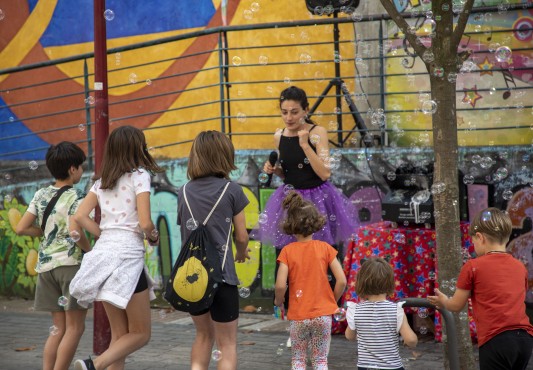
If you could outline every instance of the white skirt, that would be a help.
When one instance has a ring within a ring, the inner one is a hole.
[[[70,285],[70,294],[77,299],[80,306],[87,307],[94,301],[105,301],[114,305],[121,309],[125,309],[137,285],[142,270],[144,269],[147,277],[151,300],[155,298],[153,290],[153,281],[150,277],[144,263],[144,256],[145,250],[143,237],[139,234],[131,231],[119,229],[111,229],[103,231],[100,237],[96,242],[92,250],[84,255],[80,268]]]

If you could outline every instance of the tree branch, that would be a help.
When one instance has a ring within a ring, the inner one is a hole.
[[[467,24],[475,0],[467,0],[464,6],[462,11],[459,16],[456,27],[453,32],[452,41],[452,49],[456,51],[460,42]]]
[[[404,34],[410,45],[414,50],[420,59],[427,48],[421,44],[418,44],[416,35],[409,33],[410,26],[398,11],[395,6],[392,0],[380,0],[382,5],[385,9],[392,19]]]

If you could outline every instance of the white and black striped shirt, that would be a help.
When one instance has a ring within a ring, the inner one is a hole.
[[[376,302],[364,301],[360,303],[348,302],[346,315],[349,327],[357,332],[358,354],[358,359],[357,366],[366,368],[393,369],[401,368],[403,366],[399,352],[399,340],[398,333],[402,323],[404,315],[403,309],[400,304],[387,301],[378,301]]]

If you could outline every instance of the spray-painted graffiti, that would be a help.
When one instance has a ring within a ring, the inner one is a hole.
[[[460,171],[476,184],[488,184],[490,204],[508,210],[513,222],[513,235],[509,247],[515,256],[524,262],[530,271],[530,286],[533,287],[533,234],[532,229],[533,209],[533,175],[529,147],[511,147],[465,148],[460,151]],[[431,167],[433,162],[432,151],[413,151],[409,149],[381,150],[347,150],[334,154],[340,156],[331,180],[348,196],[358,209],[359,222],[363,225],[381,220],[381,202],[384,197],[395,185],[390,180],[390,174],[415,165]],[[36,190],[43,185],[43,179],[35,179],[34,182],[15,185],[3,190],[3,207],[0,211],[0,294],[28,297],[33,296],[36,279],[34,267],[37,257],[39,239],[17,236],[13,230]],[[152,218],[160,232],[161,240],[160,246],[155,248],[147,247],[146,260],[150,273],[161,286],[167,281],[181,246],[181,238],[177,224],[177,189],[186,182],[186,161],[181,159],[162,164],[167,168],[167,172],[152,178]],[[245,211],[247,227],[250,231],[257,223],[259,213],[273,190],[260,188],[258,178],[262,166],[269,154],[264,151],[239,152],[236,159],[238,169],[232,174],[235,181],[241,185],[250,202]],[[274,283],[275,250],[250,239],[249,245],[251,260],[236,267],[241,286],[250,288],[252,295],[267,296],[272,294]],[[465,191],[467,199],[462,207],[475,206],[477,201],[476,194]],[[86,190],[90,184],[89,175],[79,185]],[[280,186],[279,179],[275,179],[272,186]],[[529,291],[528,298],[533,302],[533,291]]]

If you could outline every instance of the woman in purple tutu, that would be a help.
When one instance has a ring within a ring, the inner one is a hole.
[[[329,160],[328,138],[326,129],[315,124],[312,120],[308,118],[309,104],[305,91],[295,86],[291,86],[280,93],[280,109],[285,128],[277,130],[274,136],[275,144],[279,152],[279,162],[273,166],[267,161],[264,166],[263,171],[268,174],[274,174],[283,179],[284,185],[277,188],[268,201],[261,216],[259,225],[250,234],[251,238],[276,247],[277,257],[284,246],[296,240],[294,236],[285,234],[279,226],[285,217],[285,213],[282,204],[285,197],[291,190],[295,190],[305,199],[311,201],[326,218],[326,222],[323,228],[313,234],[313,239],[326,242],[339,250],[339,256],[342,257],[341,245],[354,233],[357,226],[357,212],[355,207],[341,191],[328,181],[331,175]],[[332,278],[331,285],[336,284]]]
[[[263,171],[268,174],[274,174],[283,179],[284,185],[277,188],[268,201],[258,226],[251,234],[252,238],[273,246],[279,251],[286,245],[294,241],[294,236],[284,234],[279,225],[285,216],[282,206],[283,200],[290,190],[295,190],[308,200],[312,201],[320,212],[328,218],[324,227],[313,235],[313,239],[323,241],[338,247],[350,238],[357,226],[357,212],[355,207],[341,191],[328,181],[331,175],[329,160],[328,138],[326,129],[315,124],[307,115],[309,108],[309,103],[305,91],[295,86],[283,90],[280,96],[280,111],[286,128],[277,130],[274,136],[275,144],[279,152],[279,163],[273,166],[267,161],[264,166]]]

